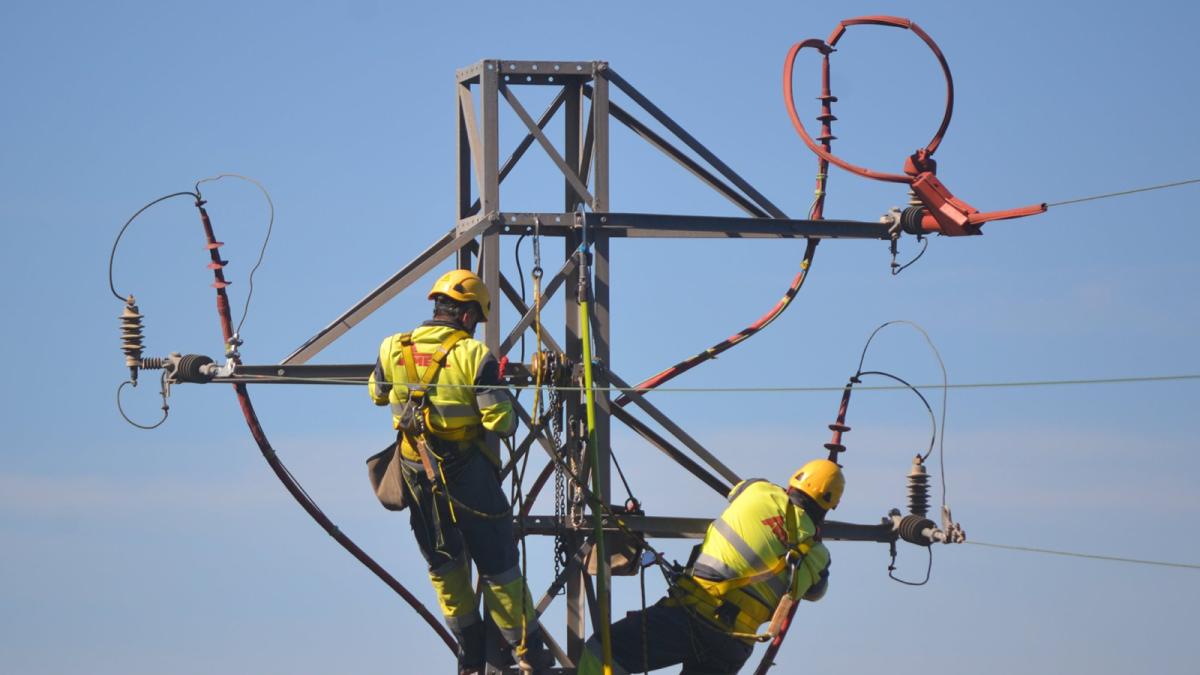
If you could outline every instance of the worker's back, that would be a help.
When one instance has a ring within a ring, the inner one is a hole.
[[[410,333],[399,333],[384,339],[380,346],[377,366],[371,378],[370,394],[378,405],[390,404],[393,412],[393,425],[398,429],[404,405],[409,396],[409,385],[416,384],[425,379],[437,353],[451,343],[442,365],[431,382],[425,397],[428,402],[427,429],[437,445],[449,451],[465,452],[482,447],[479,439],[484,428],[504,434],[513,428],[511,400],[505,390],[490,388],[499,384],[497,363],[485,344],[468,336],[451,322],[428,321]],[[405,335],[410,341],[417,382],[411,382],[406,361]],[[402,445],[402,453],[405,458],[418,462],[419,454],[406,440]]]
[[[680,584],[686,591],[683,602],[705,618],[732,632],[753,636],[761,624],[769,620],[777,605],[794,581],[794,596],[799,597],[818,581],[829,557],[824,545],[814,539],[816,527],[808,514],[790,502],[786,490],[765,480],[757,479],[740,482],[730,493],[730,503],[721,516],[711,523],[692,567],[692,577]],[[794,549],[804,557],[793,579],[793,565],[788,564],[788,552]]]

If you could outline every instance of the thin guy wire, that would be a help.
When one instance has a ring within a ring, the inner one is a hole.
[[[1080,558],[1102,560],[1135,564],[1149,565],[1200,570],[1200,564],[1170,562],[1081,553],[1032,547],[989,543],[969,540],[964,543],[985,547],[1025,552],[1029,552]]]
[[[1050,203],[1045,204],[1047,208],[1098,200],[1144,192],[1164,189],[1198,183],[1200,183],[1200,178],[1186,180],[1151,186],[1085,197]]]
[[[262,192],[269,206],[269,219],[266,234],[257,260],[249,274],[247,294],[243,309],[243,313],[238,323],[235,333],[240,335],[244,323],[248,314],[248,310],[254,290],[254,276],[263,261],[268,243],[272,233],[275,210],[269,193],[259,181],[243,175],[232,173],[224,173],[199,180],[195,184],[195,189],[198,199],[200,194],[199,185],[203,183],[216,181],[226,177],[237,178],[252,183]]]
[[[1119,377],[1106,378],[946,384],[919,384],[911,386],[918,389],[946,388],[951,389],[1015,388],[1072,385],[1086,385],[1171,382],[1200,380],[1200,373],[1170,375]],[[844,390],[843,386],[757,386],[671,387],[646,388],[609,386],[593,388],[599,392],[634,392],[639,393],[660,392],[683,393],[809,393],[840,392]],[[321,377],[236,375],[218,380],[224,382],[305,383],[352,386],[362,386],[368,381],[364,378],[325,378]],[[889,391],[906,390],[911,387],[898,385],[856,385],[854,391]],[[568,392],[585,391],[584,387],[543,385],[547,389]],[[483,389],[483,385],[467,384],[440,385],[449,388]],[[535,389],[535,385],[511,385],[510,389],[527,390]],[[400,381],[392,385],[404,385]]]
[[[636,499],[633,495],[629,485],[617,459],[616,453],[611,452],[611,447],[610,449],[610,456],[618,472],[618,474],[624,486],[629,498],[636,501]]]

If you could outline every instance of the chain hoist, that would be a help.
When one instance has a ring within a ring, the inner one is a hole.
[[[576,509],[569,508],[568,491],[574,499],[574,485],[569,486],[565,466],[572,461],[563,442],[565,428],[564,423],[565,401],[561,387],[571,386],[574,367],[562,354],[541,349],[532,356],[530,366],[531,373],[536,381],[541,382],[548,390],[543,409],[536,412],[539,421],[546,429],[557,459],[553,463],[555,532],[554,553],[555,579],[569,562],[572,553],[567,534],[569,530],[567,520]]]

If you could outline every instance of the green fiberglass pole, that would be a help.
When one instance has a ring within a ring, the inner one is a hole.
[[[610,626],[610,595],[608,579],[608,564],[603,528],[602,506],[599,502],[603,495],[600,468],[600,450],[597,440],[595,412],[595,395],[593,381],[588,293],[588,254],[585,242],[581,250],[582,263],[580,273],[579,316],[583,357],[587,430],[588,436],[587,447],[591,457],[592,489],[594,500],[592,506],[594,525],[595,549],[597,560],[596,588],[599,607],[599,618],[604,674],[612,675],[612,656]]]

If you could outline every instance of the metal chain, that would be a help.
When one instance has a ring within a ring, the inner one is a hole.
[[[556,527],[554,545],[554,564],[555,578],[558,578],[569,561],[568,541],[562,526],[567,515],[566,500],[566,479],[561,463],[555,462],[555,519]],[[550,389],[549,402],[549,421],[550,439],[557,453],[561,453],[563,428],[562,419],[563,400],[558,388]],[[563,593],[566,589],[560,589],[559,594]]]

